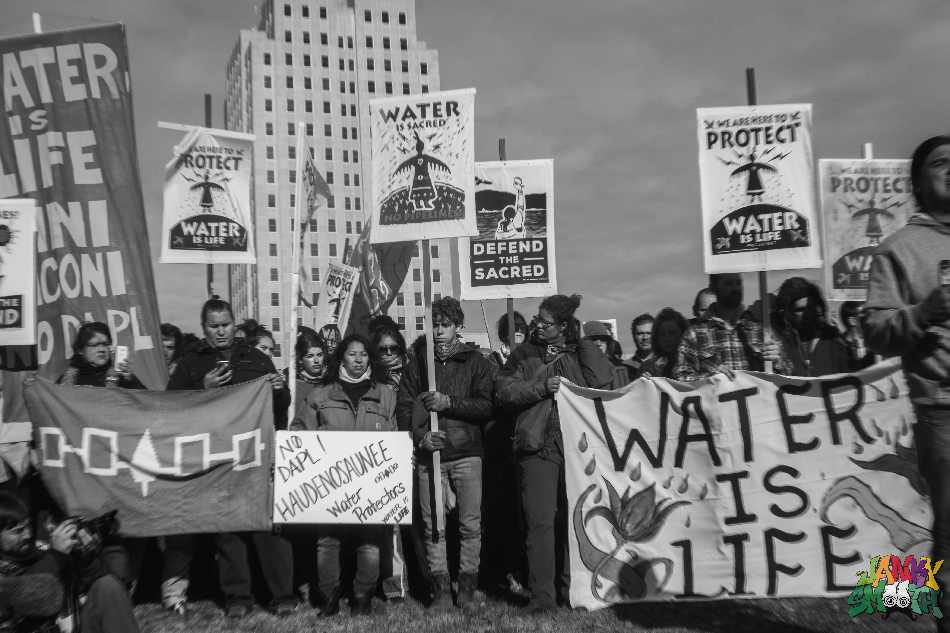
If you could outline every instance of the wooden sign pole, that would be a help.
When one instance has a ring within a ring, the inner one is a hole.
[[[771,338],[770,300],[768,290],[768,271],[765,269],[758,272],[758,282],[760,293],[760,301],[762,309],[763,339],[767,340]],[[746,74],[748,105],[752,106],[757,105],[757,100],[754,68],[746,68]],[[773,373],[772,361],[765,361],[765,373]]]
[[[420,243],[423,262],[423,284],[426,362],[427,368],[428,387],[429,391],[437,391],[435,370],[434,339],[434,325],[432,317],[432,293],[430,245],[428,239],[422,239]],[[432,473],[430,478],[431,492],[430,503],[435,505],[435,512],[433,516],[432,537],[434,543],[439,541],[439,529],[445,529],[443,494],[441,476],[441,456],[439,451],[433,451],[432,456]],[[439,431],[438,413],[433,411],[430,415],[430,429],[433,433]]]
[[[509,348],[509,353],[513,352],[517,346],[515,338],[515,328],[514,305],[513,298],[509,297],[506,301],[507,305],[507,312]],[[507,161],[505,138],[499,139],[499,161]]]

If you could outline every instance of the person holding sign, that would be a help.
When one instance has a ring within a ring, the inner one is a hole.
[[[496,391],[499,404],[516,414],[514,441],[521,473],[523,503],[527,522],[527,555],[531,598],[527,608],[530,614],[556,609],[558,603],[555,586],[556,578],[560,579],[560,600],[566,603],[570,577],[568,566],[567,531],[568,512],[564,477],[564,449],[555,399],[562,377],[578,385],[599,389],[608,387],[613,378],[613,365],[593,342],[580,339],[580,326],[574,315],[580,304],[581,296],[552,295],[543,300],[533,321],[536,325],[529,342],[517,347],[497,376]]]
[[[453,609],[443,524],[438,526],[438,538],[433,538],[432,529],[436,511],[430,498],[430,478],[441,476],[444,501],[454,493],[459,512],[460,565],[457,607],[468,610],[478,609],[474,594],[477,585],[481,545],[481,530],[483,427],[492,417],[492,378],[490,365],[473,344],[463,344],[457,333],[465,322],[459,301],[452,297],[444,297],[432,303],[432,314],[436,385],[427,385],[426,340],[421,336],[415,343],[401,382],[396,412],[400,429],[411,429],[417,445],[419,496],[425,528],[426,547],[433,594],[430,610],[445,611]],[[433,473],[431,454],[441,450],[441,474]],[[439,414],[439,431],[430,431],[430,414],[433,410]]]
[[[873,256],[863,323],[868,349],[885,356],[900,355],[917,419],[913,428],[919,470],[928,485],[934,515],[932,560],[950,560],[950,482],[946,476],[950,464],[950,306],[950,280],[947,273],[950,256],[950,136],[937,136],[927,140],[916,148],[911,161],[911,185],[921,213],[913,214],[907,224],[888,237],[877,249]],[[944,563],[936,573],[937,584],[945,590],[950,584],[950,564]],[[950,617],[938,620],[938,631],[950,631]],[[945,592],[939,603],[945,615],[950,608],[950,600]]]
[[[321,382],[298,407],[289,430],[322,431],[396,431],[395,409],[397,397],[387,384],[388,372],[370,342],[360,335],[354,334],[344,338],[336,348]],[[340,583],[340,564],[341,546],[356,550],[357,570],[353,586],[354,598],[350,608],[354,615],[369,615],[380,571],[380,545],[385,533],[383,525],[322,525],[318,526],[317,561],[320,594],[323,604],[321,615],[328,617],[338,613],[342,594]]]

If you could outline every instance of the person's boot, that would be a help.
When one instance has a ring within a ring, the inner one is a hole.
[[[436,574],[431,576],[432,594],[432,600],[427,611],[436,613],[451,612],[453,609],[453,604],[451,590],[451,582],[448,573]]]
[[[467,612],[475,612],[481,609],[481,603],[479,599],[475,594],[478,578],[478,573],[468,573],[462,572],[459,578],[459,587],[457,599],[457,606],[461,609]]]
[[[338,613],[342,596],[342,590],[338,585],[333,591],[330,596],[325,596],[325,602],[319,614],[322,617],[329,617]]]
[[[373,591],[371,590],[361,596],[355,596],[351,602],[351,612],[353,616],[361,615],[365,615],[367,616],[371,614],[372,606]]]

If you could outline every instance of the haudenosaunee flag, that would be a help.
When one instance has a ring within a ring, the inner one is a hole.
[[[274,442],[271,385],[264,379],[233,386],[196,391],[154,391],[62,386],[40,379],[24,390],[33,430],[39,468],[46,487],[67,516],[95,517],[117,509],[122,536],[141,537],[188,533],[211,533],[268,530],[271,526],[271,470]]]
[[[367,334],[369,320],[376,316],[385,313],[393,302],[408,273],[417,242],[410,241],[375,244],[369,243],[373,222],[367,221],[363,231],[352,249],[348,264],[352,267],[361,268],[358,287],[350,317],[354,332]]]
[[[304,163],[302,184],[305,203],[301,208],[301,214],[298,224],[300,253],[303,253],[304,239],[311,219],[319,208],[324,206],[332,195],[331,191],[325,180],[316,168],[308,151],[304,149]],[[298,291],[299,303],[307,307],[312,307],[312,280],[309,272],[303,262],[303,258],[298,256],[300,281]]]

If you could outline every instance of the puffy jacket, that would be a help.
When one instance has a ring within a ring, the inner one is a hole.
[[[545,363],[546,346],[532,340],[517,347],[497,376],[496,393],[500,405],[516,412],[514,443],[515,450],[520,453],[531,453],[541,451],[544,447],[549,428],[554,396],[546,392],[545,384],[548,378],[560,376],[578,385],[600,389],[607,388],[612,382],[615,367],[593,342],[585,340],[579,341],[576,352],[564,354],[555,361],[549,362],[543,371],[537,372]]]
[[[360,399],[358,408],[354,411],[351,400],[337,381],[327,385],[322,384],[315,387],[306,400],[302,400],[297,407],[294,419],[290,425],[290,430],[309,431],[396,431],[397,427],[394,414],[396,403],[396,394],[386,385],[377,382],[373,382],[366,394]]]
[[[491,367],[474,344],[463,344],[458,352],[444,361],[435,360],[435,390],[450,397],[450,407],[439,413],[439,430],[446,432],[445,446],[440,457],[445,461],[484,455],[483,438],[483,427],[492,417],[492,397],[493,385]],[[429,430],[430,416],[421,403],[420,394],[432,390],[428,386],[424,337],[420,337],[414,345],[402,377],[397,398],[396,415],[400,430],[412,430],[417,447]],[[419,458],[427,458],[432,454],[419,448]]]

